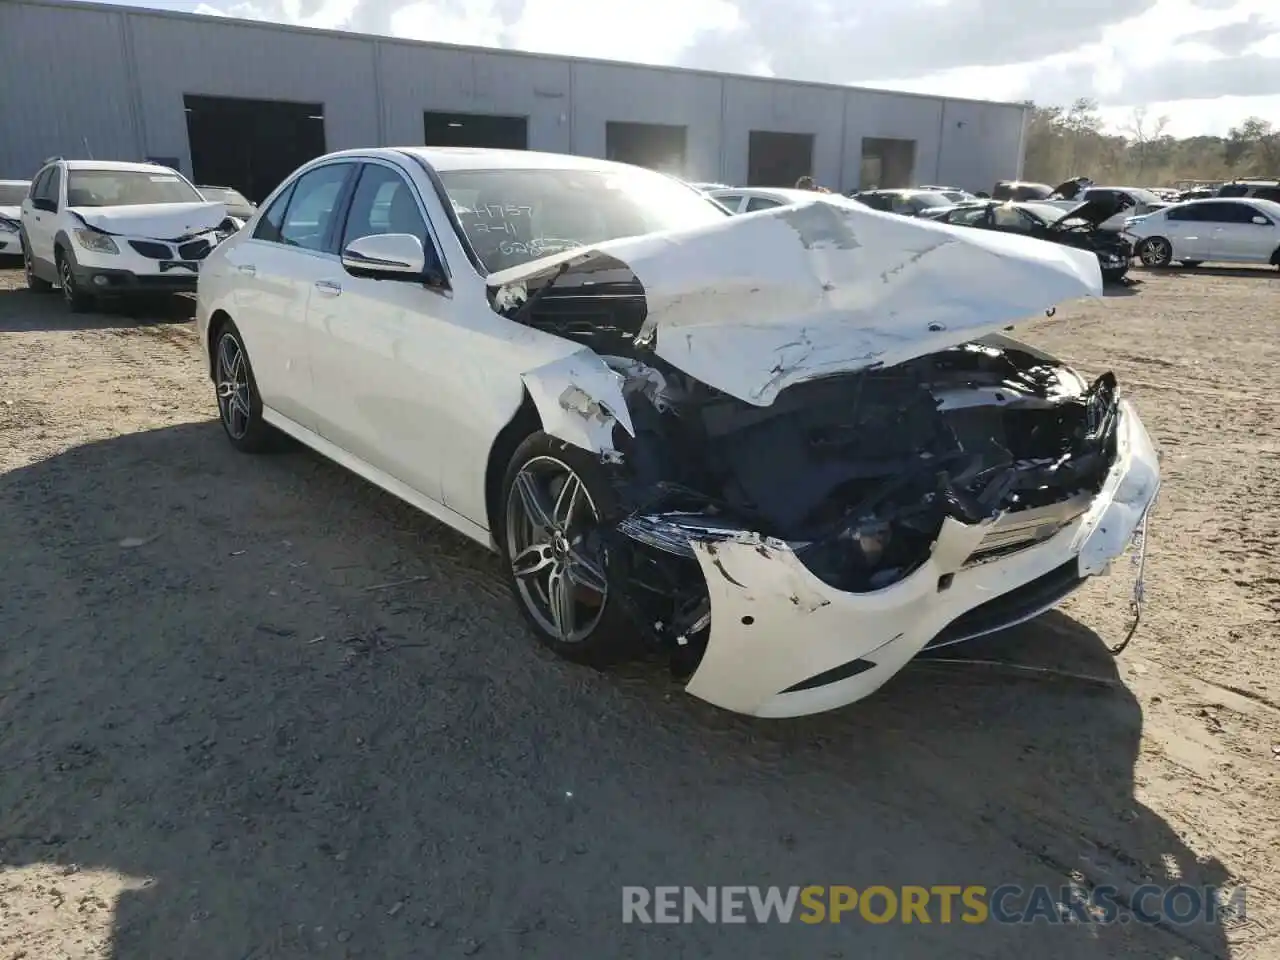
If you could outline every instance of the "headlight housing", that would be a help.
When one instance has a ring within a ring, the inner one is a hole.
[[[110,236],[96,231],[85,229],[78,229],[73,231],[76,240],[82,248],[88,251],[105,254],[119,254],[119,249],[114,241]]]

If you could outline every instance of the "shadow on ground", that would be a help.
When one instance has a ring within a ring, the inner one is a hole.
[[[34,293],[22,287],[15,289],[0,289],[0,333],[53,330],[101,329],[187,322],[193,318],[195,302],[192,297],[179,294],[142,296],[135,298],[101,301],[94,311],[81,314],[71,312],[56,289],[45,293]]]
[[[1143,718],[1098,637],[1061,614],[950,655],[1008,658],[1095,675],[1102,681],[1017,680],[983,668],[913,665],[874,698],[838,713],[788,722],[757,722],[722,713],[688,697],[652,667],[597,674],[544,656],[524,632],[488,554],[303,450],[257,459],[230,452],[213,421],[91,444],[0,477],[0,551],[5,556],[0,634],[0,858],[8,869],[48,863],[133,877],[112,914],[110,955],[118,960],[356,957],[604,957],[1181,958],[1230,956],[1221,926],[1055,925],[871,924],[853,915],[838,925],[622,925],[623,885],[1039,884],[1094,883],[1224,883],[1219,863],[1198,861],[1166,822],[1134,800],[1133,772]]]

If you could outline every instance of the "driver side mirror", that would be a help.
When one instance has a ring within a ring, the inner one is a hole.
[[[1269,225],[1270,221],[1266,217],[1258,215],[1252,216],[1252,223],[1259,225]]]
[[[377,279],[427,280],[427,258],[422,240],[410,234],[380,234],[355,239],[343,250],[341,259],[344,269],[353,276]]]
[[[57,211],[55,202],[45,198],[32,198],[32,205],[34,209],[55,214]]]

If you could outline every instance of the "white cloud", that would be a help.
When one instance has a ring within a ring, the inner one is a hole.
[[[1082,96],[1097,98],[1109,123],[1129,115],[1134,105],[1145,104],[1152,115],[1169,114],[1171,134],[1221,133],[1250,114],[1280,117],[1280,7],[1272,0],[942,0],[602,0],[107,0],[316,26],[371,31],[415,39],[860,84],[963,97],[1065,103]]]

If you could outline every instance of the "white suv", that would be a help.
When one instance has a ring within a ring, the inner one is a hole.
[[[222,203],[206,201],[191,183],[175,170],[150,163],[65,160],[58,157],[47,162],[33,180],[29,194],[21,206],[21,231],[27,283],[32,290],[44,291],[58,285],[70,309],[79,313],[92,308],[98,298],[155,292],[195,291],[199,264],[217,244],[236,231]]]

